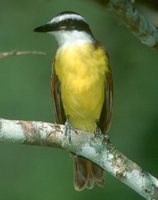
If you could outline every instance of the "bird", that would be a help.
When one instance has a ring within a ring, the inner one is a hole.
[[[56,112],[56,119],[57,123],[64,124],[68,123],[76,130],[82,130],[88,132],[89,134],[93,133],[97,134],[99,132],[106,135],[111,125],[113,101],[113,87],[112,74],[109,63],[109,56],[102,44],[95,38],[85,18],[79,14],[73,11],[63,11],[55,16],[51,21],[34,29],[35,32],[47,32],[54,36],[57,41],[58,47],[54,56],[52,66],[51,87],[52,95],[54,99]],[[102,187],[104,183],[104,170],[99,166],[86,158],[73,154],[72,155],[74,166],[73,174],[74,180],[74,187],[77,191],[81,191],[86,188],[91,190],[96,185]]]

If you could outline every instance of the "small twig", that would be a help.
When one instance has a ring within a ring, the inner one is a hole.
[[[22,51],[12,50],[14,51],[4,52],[0,52],[0,59],[5,58],[9,56],[14,56],[29,55],[46,55],[46,53],[45,52],[37,51]]]

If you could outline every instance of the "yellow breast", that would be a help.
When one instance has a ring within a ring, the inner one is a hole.
[[[64,107],[65,115],[69,117],[71,124],[76,128],[85,130],[91,132],[95,130],[96,126],[96,121],[99,119],[104,100],[104,96],[105,78],[106,73],[108,70],[108,60],[103,49],[94,47],[92,44],[82,44],[82,45],[66,47],[60,48],[57,52],[55,59],[55,70],[57,74],[61,84],[61,93],[63,105]]]

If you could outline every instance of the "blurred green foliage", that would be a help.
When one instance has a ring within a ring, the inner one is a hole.
[[[56,48],[56,41],[47,34],[41,34],[32,32],[34,28],[45,23],[58,13],[64,10],[72,10],[78,12],[86,18],[94,34],[104,45],[108,51],[110,56],[114,83],[114,110],[112,127],[109,133],[113,144],[127,156],[155,176],[158,176],[158,137],[157,133],[158,129],[158,81],[157,77],[158,71],[158,52],[140,43],[123,24],[123,23],[110,13],[90,1],[78,0],[29,0],[25,1],[19,0],[7,0],[1,1],[0,12],[0,51],[21,50],[37,50],[46,52],[48,56],[31,55],[10,57],[0,60],[0,117],[8,119],[39,120],[44,121],[53,122],[54,118],[52,102],[50,91],[50,80],[52,55]],[[49,200],[56,199],[64,200],[103,199],[142,199],[144,199],[107,173],[104,189],[96,188],[90,192],[86,190],[80,193],[76,192],[73,187],[72,174],[72,163],[67,152],[56,149],[41,147],[36,147],[13,144],[4,144],[0,143],[0,199],[5,200],[41,200],[45,199]]]

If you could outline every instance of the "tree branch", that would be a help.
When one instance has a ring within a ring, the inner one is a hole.
[[[95,1],[100,4],[101,4],[107,8],[109,8],[119,17],[124,21],[127,26],[140,41],[144,44],[151,47],[156,48],[158,49],[158,29],[143,16],[136,8],[134,2],[134,0],[93,0]]]
[[[37,51],[22,51],[12,50],[14,51],[6,52],[0,52],[0,59],[5,58],[9,56],[14,56],[29,55],[46,55],[46,53],[45,52]]]
[[[39,145],[62,148],[68,151],[73,152],[77,154],[87,158],[96,163],[104,169],[137,192],[145,198],[148,199],[158,199],[158,180],[147,172],[143,171],[138,165],[130,160],[126,157],[113,146],[110,142],[108,138],[103,135],[99,135],[89,134],[83,131],[77,130],[77,135],[72,129],[71,134],[71,141],[70,137],[66,137],[64,133],[64,125],[46,123],[46,122],[25,121],[0,119],[0,142],[11,142],[24,144]]]

